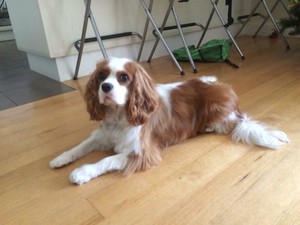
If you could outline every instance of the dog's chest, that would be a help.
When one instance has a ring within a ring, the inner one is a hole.
[[[106,141],[111,145],[116,153],[126,153],[128,154],[133,153],[137,154],[141,151],[140,142],[140,136],[141,126],[130,126],[126,120],[120,118],[116,120],[108,120],[104,122],[102,126],[105,130]]]

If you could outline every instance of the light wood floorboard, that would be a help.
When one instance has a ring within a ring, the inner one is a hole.
[[[99,124],[89,121],[82,96],[89,77],[82,78],[77,81],[69,81],[65,83],[76,88],[76,91],[6,110],[0,112],[0,224],[7,225],[41,225],[120,224],[199,225],[211,224],[224,225],[271,225],[300,224],[300,63],[300,38],[290,38],[291,49],[287,51],[280,39],[242,37],[237,40],[247,59],[242,61],[237,53],[233,48],[230,59],[241,66],[237,70],[224,63],[197,63],[198,73],[194,74],[189,63],[181,63],[187,74],[181,77],[168,56],[155,59],[150,63],[142,63],[157,83],[181,81],[204,75],[216,75],[220,80],[231,84],[240,98],[240,108],[253,118],[285,131],[292,141],[282,150],[275,151],[241,144],[233,144],[228,136],[209,134],[200,136],[168,148],[163,153],[163,162],[147,172],[137,173],[129,177],[124,177],[118,173],[110,173],[81,186],[72,185],[68,181],[68,175],[75,168],[85,163],[93,163],[110,154],[103,152],[95,152],[80,160],[61,169],[51,170],[47,164],[52,158],[76,145],[88,136]]]

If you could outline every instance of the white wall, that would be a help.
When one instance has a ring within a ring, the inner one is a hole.
[[[42,19],[41,18],[41,12],[39,8],[38,0],[28,0],[24,1],[14,0],[9,0],[5,2],[7,2],[10,18],[13,28],[18,48],[21,50],[35,54],[39,54],[45,56],[49,56],[48,51],[48,45]]]
[[[31,68],[48,76],[58,80],[71,79],[74,72],[76,60],[77,52],[73,45],[75,41],[80,38],[82,28],[84,12],[84,5],[83,0],[9,0],[7,3],[17,43],[18,48],[28,53]],[[92,9],[100,31],[101,35],[105,35],[128,31],[133,31],[142,34],[146,17],[146,15],[138,0],[92,0]],[[205,24],[212,8],[211,4],[209,0],[191,0],[187,3],[179,3],[176,0],[176,9],[181,23],[194,22]],[[107,41],[104,43],[110,54],[124,55],[136,59],[139,40],[136,38],[120,38]],[[257,1],[240,0],[238,1],[233,1],[233,17],[246,14],[250,12],[252,4]],[[153,15],[159,25],[162,20],[168,5],[168,0],[154,0]],[[89,60],[93,59],[92,64],[97,60],[101,58],[98,45],[95,43],[85,45],[84,52],[89,56]],[[215,15],[210,27],[216,28],[223,38],[227,37],[218,19]],[[226,19],[227,17],[227,8],[224,0],[219,0],[219,9]],[[173,49],[183,46],[179,39],[174,39],[170,45]],[[93,69],[90,64],[86,65],[83,60],[82,67],[86,66],[90,68],[81,70],[80,75],[87,75],[86,72]],[[149,26],[149,30],[147,38],[149,46],[153,39],[152,32],[152,26]],[[183,30],[187,33],[196,32],[199,36],[201,31],[197,28]],[[87,37],[95,36],[89,24]],[[165,36],[177,36],[177,32],[165,32]],[[168,53],[162,48],[155,56],[159,56]],[[174,25],[172,15],[167,24]],[[143,60],[149,55],[144,53]]]
[[[14,30],[17,40],[18,47],[22,50],[35,54],[52,58],[75,54],[78,54],[72,44],[80,38],[82,29],[84,10],[84,4],[82,0],[28,0],[24,1],[16,0],[10,0],[7,2]],[[134,31],[142,33],[146,16],[138,0],[94,0],[92,3],[92,9],[102,35],[128,31]],[[210,1],[196,0],[192,0],[187,3],[180,3],[176,2],[177,11],[180,19],[183,23],[192,21],[204,23],[209,15],[211,7]],[[161,21],[168,4],[168,0],[155,0],[154,5],[153,14],[157,21]],[[233,15],[239,15],[247,1],[240,1],[234,2]],[[133,40],[125,40],[119,39],[106,43],[107,47],[127,44]],[[221,25],[215,16],[212,22],[212,27]],[[220,1],[219,8],[223,12],[226,8],[224,2]],[[87,36],[94,36],[90,25]],[[168,24],[173,24],[173,18],[170,18]],[[149,33],[148,38],[154,38]],[[96,44],[92,49],[97,48]]]

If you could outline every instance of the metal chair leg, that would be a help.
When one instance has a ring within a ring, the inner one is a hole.
[[[255,13],[260,4],[260,1],[262,0],[258,0],[257,3],[253,9],[248,16],[245,22],[243,22],[242,26],[236,34],[235,37],[238,37],[239,35],[250,20]]]
[[[210,15],[203,31],[198,43],[196,47],[199,48],[204,38],[204,36],[205,36],[208,29],[211,21],[213,17],[215,11],[213,7],[210,14]],[[218,2],[218,0],[216,0],[216,5]]]
[[[78,55],[77,60],[75,71],[75,73],[73,79],[76,80],[77,80],[80,66],[83,50],[85,38],[86,36],[87,27],[89,14],[90,4],[91,6],[91,0],[87,0],[86,5],[84,20],[82,32],[81,39],[80,47]]]
[[[262,0],[264,6],[273,24],[275,28],[279,34],[282,40],[286,46],[287,49],[291,49],[290,48],[289,44],[283,34],[281,33],[279,28],[276,22],[269,9],[265,1],[266,0]]]
[[[217,6],[219,0],[211,0],[211,5],[212,3],[213,8],[211,12],[209,17],[202,34],[199,41],[197,45],[197,48],[199,48],[209,27],[211,21],[215,12],[216,12],[218,17],[224,28],[228,36],[235,47],[239,53],[242,59],[245,59],[244,55],[236,42],[230,31],[226,25],[226,24]]]
[[[79,51],[78,55],[77,60],[74,77],[72,78],[75,80],[78,78],[79,70],[81,62],[85,40],[87,30],[88,20],[90,18],[92,26],[93,29],[96,35],[97,41],[98,43],[104,58],[108,58],[105,48],[101,39],[101,37],[99,31],[98,31],[96,23],[91,10],[91,0],[84,0],[85,6],[86,6],[84,20],[81,38]]]
[[[279,3],[281,3],[282,6],[288,15],[290,16],[288,9],[282,1],[283,0],[277,0],[270,11],[272,14],[273,12]],[[269,16],[267,16],[262,23],[253,36],[256,37],[259,32],[261,29],[265,24],[269,18]]]
[[[148,17],[156,32],[163,44],[166,49],[171,57],[173,61],[179,70],[181,75],[184,75],[184,71],[183,70],[172,53],[163,37],[152,16],[151,13],[146,4],[144,1],[145,0],[140,0],[140,2],[144,9]],[[170,0],[173,1],[175,0]]]
[[[142,39],[139,51],[137,58],[137,61],[141,61],[140,60],[144,46],[144,45],[146,38],[149,25],[149,21],[150,21],[148,17],[149,16],[147,16],[144,28]],[[149,4],[148,9],[150,12],[152,11],[153,3],[154,0],[150,0]]]
[[[172,1],[169,1],[169,5],[167,10],[163,21],[160,28],[159,29],[161,33],[162,34],[164,30],[166,23],[169,17],[169,15],[171,11],[171,4],[175,3],[174,2],[174,0],[170,0]],[[152,49],[148,58],[148,62],[150,62],[153,56],[159,42],[160,38],[158,37],[157,37],[154,44]]]
[[[255,38],[261,29],[265,24],[269,18],[269,16],[270,15],[266,16],[261,24],[253,36],[254,36]],[[272,14],[275,8],[276,8],[278,4],[281,0],[277,0],[271,9],[270,11]]]
[[[101,36],[97,27],[96,21],[95,20],[91,9],[89,9],[89,15],[92,27],[96,36],[97,41],[103,56],[103,57],[107,59],[108,57],[107,53],[102,40],[101,37]],[[85,1],[87,0],[83,0]]]
[[[281,1],[282,0],[279,0],[276,2],[275,3],[271,10],[269,10],[269,8],[265,1],[266,0],[258,0],[255,6],[252,10],[251,12],[248,16],[245,22],[243,22],[243,24],[239,31],[237,33],[235,37],[237,37],[248,23],[253,15],[254,15],[257,9],[262,2],[267,14],[267,15],[264,19],[263,23],[260,26],[256,32],[253,36],[254,38],[269,18],[270,18],[276,30],[279,34],[287,49],[290,49],[290,46],[283,34],[281,32],[272,14],[273,10],[274,10],[280,1],[284,8],[287,12],[288,12],[287,8],[284,5]]]
[[[185,38],[183,34],[179,20],[177,16],[176,10],[174,5],[172,5],[172,11],[177,27],[180,34],[180,36],[182,41],[187,54],[190,62],[192,66],[193,72],[196,73],[197,71],[195,64],[193,60],[187,44]]]
[[[245,59],[244,55],[239,47],[236,42],[228,28],[228,27],[225,26],[226,24],[218,8],[217,7],[215,0],[211,0],[212,6],[213,4],[214,9],[216,12],[225,30],[231,41],[232,42],[239,53],[242,59]]]
[[[186,51],[194,73],[197,72],[196,66],[188,49],[188,46],[184,37],[181,27],[176,11],[174,4],[174,0],[170,0],[169,2],[169,6],[162,24],[159,30],[163,33],[166,23],[169,17],[170,12],[172,12],[178,30],[185,49]],[[159,38],[156,38],[156,40],[151,52],[148,59],[148,62],[150,62],[157,47],[159,40]]]

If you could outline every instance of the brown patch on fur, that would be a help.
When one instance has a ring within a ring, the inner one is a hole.
[[[157,143],[160,149],[196,136],[197,134],[205,132],[205,128],[213,124],[222,123],[225,118],[231,113],[237,111],[237,103],[238,99],[235,93],[230,86],[216,82],[211,84],[204,83],[198,79],[193,79],[182,84],[171,92],[170,101],[172,109],[168,111],[167,107],[162,105],[152,116],[148,123],[142,128],[152,130],[152,139],[154,143]]]
[[[157,109],[159,97],[155,89],[155,86],[151,78],[147,73],[142,66],[135,62],[130,62],[125,65],[125,69],[132,75],[132,80],[129,86],[129,100],[127,106],[127,114],[129,123],[134,126],[141,125],[147,122],[152,113]]]
[[[91,120],[95,120],[99,121],[104,119],[105,114],[106,110],[106,106],[102,104],[100,104],[98,92],[101,82],[99,78],[99,72],[101,71],[107,66],[108,62],[109,61],[105,60],[97,64],[96,69],[92,74],[90,79],[87,84],[85,93],[84,98],[86,102],[87,110],[89,112]]]

